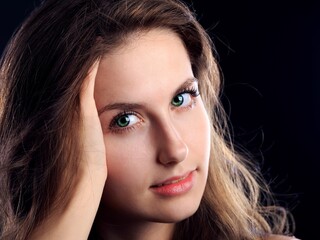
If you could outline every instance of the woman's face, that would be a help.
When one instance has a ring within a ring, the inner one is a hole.
[[[190,216],[197,210],[205,188],[207,176],[210,147],[210,127],[208,116],[198,91],[198,84],[193,75],[189,58],[186,49],[177,35],[168,30],[156,29],[131,37],[124,45],[106,56],[101,60],[97,75],[94,95],[104,135],[108,175],[101,203],[107,221],[114,222],[118,219],[132,221],[176,222]]]

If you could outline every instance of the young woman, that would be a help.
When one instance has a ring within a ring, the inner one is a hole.
[[[291,239],[285,210],[274,205],[266,184],[262,180],[256,168],[234,150],[227,134],[223,111],[219,103],[220,85],[219,71],[211,41],[190,10],[181,2],[174,0],[47,0],[30,15],[10,42],[1,61],[1,89],[0,148],[1,170],[0,175],[1,239],[206,239]]]

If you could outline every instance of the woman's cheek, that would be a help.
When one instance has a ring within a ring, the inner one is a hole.
[[[179,131],[183,137],[189,147],[193,146],[193,150],[194,150],[198,153],[204,154],[203,151],[207,151],[210,145],[210,121],[207,113],[202,102],[201,98],[198,98],[195,107],[185,114],[180,116],[180,119],[178,119],[176,125],[179,126]]]
[[[124,177],[124,179],[131,179],[136,177],[138,171],[143,171],[147,166],[151,160],[151,150],[146,141],[146,136],[142,133],[138,131],[134,132],[130,132],[126,134],[105,134],[106,152],[106,158],[108,170],[108,178],[117,178]]]
[[[198,156],[199,160],[205,165],[208,165],[210,153],[210,141],[211,143],[210,136],[211,136],[210,131],[210,121],[207,113],[201,100],[199,99],[192,115],[189,122],[190,124],[188,137],[190,152],[193,152],[194,155]]]

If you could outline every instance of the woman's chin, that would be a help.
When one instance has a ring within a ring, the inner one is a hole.
[[[175,208],[169,209],[167,209],[158,214],[156,218],[155,218],[151,220],[155,222],[168,223],[177,223],[182,221],[188,218],[194,214],[197,210],[199,206],[199,205],[194,204],[193,206],[187,206],[189,205],[181,206],[175,206]]]

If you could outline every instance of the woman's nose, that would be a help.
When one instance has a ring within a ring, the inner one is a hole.
[[[165,165],[170,165],[178,163],[186,159],[189,151],[188,147],[181,137],[181,136],[177,130],[173,125],[172,123],[166,123],[159,127],[157,131],[158,140],[157,140],[159,145],[158,152],[158,157],[157,161],[162,164]]]

